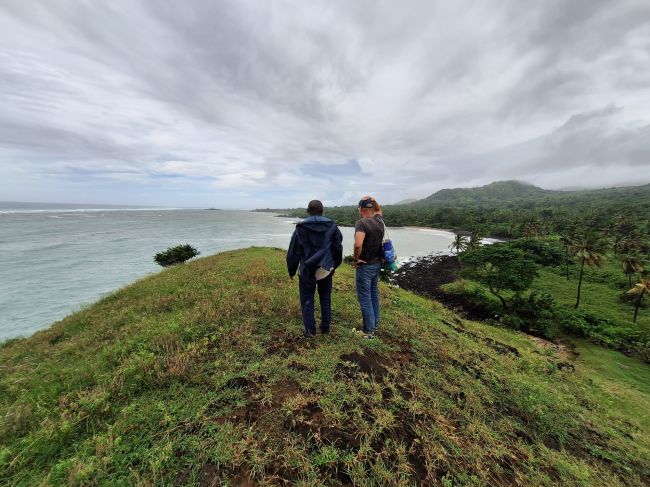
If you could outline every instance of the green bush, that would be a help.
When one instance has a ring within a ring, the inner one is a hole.
[[[558,243],[537,239],[521,239],[510,242],[510,246],[522,250],[529,257],[533,259],[535,263],[544,266],[556,266],[565,264],[565,253]]]
[[[157,253],[154,257],[155,262],[163,267],[167,267],[178,264],[181,264],[194,257],[200,254],[195,247],[188,244],[184,244],[169,248],[162,252]]]
[[[558,328],[556,319],[557,311],[555,301],[551,295],[547,293],[540,293],[533,291],[528,296],[517,295],[512,299],[511,312],[521,323],[517,329],[536,335],[540,335],[546,338],[553,338],[557,336]],[[503,321],[506,322],[506,316]],[[513,328],[515,327],[510,325],[509,327]]]
[[[461,276],[477,281],[487,287],[492,294],[500,300],[504,310],[509,307],[504,293],[510,292],[519,293],[529,288],[537,274],[537,268],[533,260],[528,257],[525,252],[519,249],[513,248],[506,244],[496,244],[482,247],[467,252],[459,258],[464,266]]]

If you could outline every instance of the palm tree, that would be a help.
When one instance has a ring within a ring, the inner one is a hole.
[[[621,214],[616,217],[612,220],[611,225],[613,233],[613,245],[614,255],[617,255],[620,248],[621,243],[631,232],[634,228],[634,226],[629,215],[627,214]]]
[[[635,310],[633,320],[633,322],[636,322],[638,312],[641,302],[643,298],[644,294],[650,292],[650,279],[645,279],[636,284],[634,288],[631,289],[626,293],[632,295],[639,295],[635,303]]]
[[[620,240],[619,245],[620,250],[629,254],[639,252],[643,247],[645,243],[644,237],[639,233],[630,233]]]
[[[469,245],[469,240],[467,236],[459,234],[456,234],[455,238],[448,248],[452,251],[455,251],[459,269],[460,267],[460,259],[458,259],[460,253],[464,252],[468,249]]]
[[[529,220],[525,222],[523,230],[525,235],[528,240],[531,240],[532,238],[540,235],[542,231],[542,224],[536,216],[532,216]]]
[[[576,310],[579,306],[581,291],[581,287],[583,276],[585,263],[590,267],[601,267],[605,261],[605,257],[600,252],[602,244],[600,238],[594,234],[586,234],[578,238],[571,244],[570,249],[571,253],[576,256],[580,263],[580,269],[576,303],[574,307]]]
[[[475,250],[481,245],[481,241],[484,237],[483,232],[479,229],[472,229],[470,233],[469,239],[466,250]]]
[[[637,256],[632,255],[628,255],[623,258],[623,269],[624,273],[628,276],[628,287],[632,288],[631,278],[633,273],[641,273],[645,270],[644,267],[644,262]]]
[[[560,235],[560,242],[563,246],[565,251],[565,258],[566,276],[567,282],[569,279],[569,255],[570,247],[574,244],[574,239],[572,235],[567,232]]]
[[[449,247],[450,250],[455,251],[456,255],[457,255],[467,250],[469,240],[467,236],[459,234],[456,234],[455,238]]]

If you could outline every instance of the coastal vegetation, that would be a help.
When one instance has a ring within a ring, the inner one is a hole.
[[[200,253],[194,247],[189,244],[186,244],[170,247],[164,251],[155,254],[154,261],[162,267],[168,267],[174,265],[185,263],[186,261],[199,255]]]
[[[526,247],[534,263],[536,276],[524,287],[505,293],[502,297],[512,303],[505,310],[501,300],[495,297],[482,277],[472,270],[464,270],[461,274],[464,278],[443,286],[445,292],[460,296],[474,304],[485,308],[485,315],[493,317],[488,322],[500,326],[505,326],[550,339],[562,337],[584,337],[598,344],[639,356],[650,362],[650,315],[646,312],[642,301],[629,295],[627,277],[620,271],[621,265],[612,255],[608,260],[601,259],[601,266],[592,268],[582,263],[582,254],[570,259],[568,264],[569,281],[566,277],[567,267],[562,254],[563,250],[558,239],[551,239],[539,240],[533,248],[528,241],[522,240],[493,244],[491,248]],[[467,251],[460,261],[474,262],[477,258]],[[580,306],[576,309],[576,293],[580,285]],[[641,309],[635,322],[634,317],[636,304]],[[533,254],[532,248],[544,249],[541,254]],[[507,262],[501,265],[507,267]],[[634,289],[642,288],[637,285]]]
[[[584,360],[553,344],[515,331],[466,320],[435,302],[392,286],[381,284],[382,320],[378,341],[365,341],[352,331],[361,324],[351,267],[345,264],[336,272],[333,297],[334,321],[331,333],[308,342],[301,338],[301,320],[295,284],[286,274],[284,250],[257,248],[219,254],[175,266],[130,285],[26,339],[13,339],[0,348],[0,485],[48,485],[343,485],[384,486],[435,485],[524,485],[643,486],[650,482],[650,426],[642,411],[650,398],[646,366],[627,357],[609,357],[610,351],[584,344]],[[590,308],[596,272],[608,272],[586,268],[582,304]],[[562,273],[552,268],[541,268],[539,278],[569,284]],[[569,264],[575,277],[576,263]]]
[[[622,241],[632,246],[636,245],[635,239],[650,232],[650,185],[577,191],[550,191],[516,181],[501,181],[477,188],[465,188],[442,190],[424,199],[406,205],[384,205],[383,209],[387,220],[392,226],[420,226],[451,229],[463,232],[478,231],[485,235],[506,239],[562,234],[577,224],[599,229],[609,229],[616,240],[612,242],[617,252],[621,251]],[[342,225],[353,225],[358,217],[357,208],[350,206],[325,208],[326,214]],[[282,209],[273,211],[293,217],[304,217],[304,209]]]
[[[393,226],[416,225],[453,229],[457,234],[449,249],[458,257],[461,281],[443,286],[443,290],[467,300],[471,306],[482,306],[491,323],[551,338],[562,336],[586,337],[596,343],[650,359],[650,318],[644,314],[644,287],[637,285],[647,279],[645,262],[650,255],[650,185],[575,191],[552,191],[515,181],[501,181],[477,188],[445,189],[409,204],[383,207],[386,220]],[[351,224],[357,217],[357,210],[351,207],[326,208],[327,215],[341,224]],[[506,241],[489,249],[481,247],[481,240],[486,234]],[[284,214],[299,216],[298,210],[283,210]],[[511,260],[500,258],[500,254],[509,255]]]

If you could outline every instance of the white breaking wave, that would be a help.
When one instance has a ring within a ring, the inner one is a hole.
[[[107,212],[134,211],[160,211],[183,210],[191,210],[186,208],[78,208],[74,209],[18,209],[0,210],[0,214],[19,214],[64,213]]]

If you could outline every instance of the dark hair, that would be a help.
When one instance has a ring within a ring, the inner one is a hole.
[[[323,211],[323,205],[321,201],[317,200],[313,200],[309,202],[307,209],[307,213],[310,215],[322,215]]]

